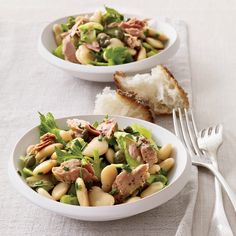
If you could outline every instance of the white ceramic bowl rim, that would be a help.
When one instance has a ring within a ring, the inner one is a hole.
[[[115,218],[109,218],[109,216],[105,217],[105,220],[111,220],[128,217],[152,209],[153,207],[146,208],[141,204],[148,201],[152,202],[155,201],[155,197],[158,193],[158,195],[163,195],[165,200],[161,204],[167,201],[175,196],[185,185],[188,181],[190,174],[191,168],[191,164],[190,160],[187,156],[187,154],[183,145],[176,137],[176,141],[180,149],[184,150],[183,160],[185,160],[184,168],[177,179],[172,183],[168,184],[165,188],[158,192],[150,196],[144,198],[136,202],[131,203],[127,203],[111,206],[95,207],[75,206],[54,201],[41,196],[29,187],[23,179],[19,175],[17,172],[17,167],[14,163],[15,151],[17,147],[28,133],[32,132],[36,127],[34,127],[26,132],[19,140],[15,146],[14,150],[10,158],[8,167],[9,177],[14,187],[25,197],[37,205],[43,207],[43,208],[52,210],[60,214],[79,219],[83,220],[81,217],[78,217],[78,209],[79,207],[79,212],[83,212],[84,220],[102,221],[99,219],[101,212],[106,214],[112,210],[116,211],[117,215]],[[83,120],[83,117],[93,116],[102,119],[105,115],[76,115],[74,116],[64,117],[56,119],[57,122],[63,119],[79,118]],[[134,122],[140,123],[139,119],[125,117],[121,116],[111,116],[117,118],[130,120],[131,118],[133,123]],[[161,130],[169,135],[174,136],[171,132],[157,125],[158,129]],[[177,190],[173,191],[173,185],[177,186]],[[123,216],[125,210],[127,212],[127,216]],[[129,212],[135,211],[135,214],[129,214]],[[150,123],[145,121],[144,121],[142,119],[142,123]]]
[[[176,30],[168,23],[162,20],[158,20],[158,18],[152,18],[158,22],[159,22],[171,31],[172,31],[174,36],[171,40],[172,40],[172,42],[168,44],[166,48],[157,54],[148,58],[142,60],[124,64],[111,66],[101,66],[83,65],[70,62],[59,58],[55,56],[46,48],[44,40],[44,35],[47,28],[51,25],[58,22],[64,22],[62,21],[69,17],[70,16],[65,16],[67,17],[63,17],[59,18],[48,24],[44,27],[40,35],[40,37],[38,45],[39,51],[42,55],[43,57],[48,58],[49,61],[54,61],[53,65],[54,64],[58,65],[58,66],[71,71],[76,71],[80,70],[86,73],[114,73],[114,71],[119,71],[119,70],[123,71],[126,66],[128,66],[134,68],[139,68],[139,67],[144,61],[147,63],[151,62],[154,59],[166,53],[166,51],[170,49],[174,45],[177,40],[178,42],[178,36]],[[148,18],[140,15],[130,14],[124,14],[125,16],[132,17],[136,17],[139,19],[143,19]],[[90,15],[93,13],[89,12],[91,13],[80,13],[83,15]],[[81,15],[79,14],[75,14],[77,15],[72,15],[74,16]]]

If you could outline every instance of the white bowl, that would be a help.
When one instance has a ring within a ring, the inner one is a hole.
[[[184,147],[177,137],[166,129],[152,123],[137,119],[125,117],[114,116],[118,122],[119,126],[123,128],[134,123],[139,123],[152,131],[154,139],[160,144],[172,143],[174,150],[173,156],[176,162],[174,168],[170,171],[169,178],[169,184],[159,192],[133,203],[127,203],[118,205],[101,207],[92,207],[76,206],[65,204],[48,199],[38,194],[27,185],[24,180],[17,172],[19,168],[19,156],[24,155],[27,147],[31,144],[39,142],[39,135],[38,128],[35,127],[28,131],[18,142],[15,147],[9,162],[9,176],[11,181],[14,186],[21,194],[32,202],[39,206],[64,216],[76,219],[90,221],[105,221],[119,219],[135,215],[152,209],[166,202],[175,196],[185,185],[189,179],[191,172],[191,164]],[[100,115],[85,115],[78,118],[92,122],[102,120],[104,116]],[[66,128],[66,120],[73,117],[67,117],[65,118],[57,119],[57,123],[61,129]],[[77,118],[76,116],[72,118]]]
[[[153,56],[143,60],[125,64],[112,66],[103,66],[81,65],[66,61],[57,57],[52,54],[52,50],[56,48],[56,44],[54,38],[52,30],[53,25],[57,23],[65,23],[68,17],[63,17],[52,22],[45,26],[40,36],[38,46],[38,50],[42,57],[50,63],[55,66],[67,72],[71,75],[78,78],[91,81],[102,82],[106,82],[113,81],[112,75],[117,71],[123,71],[127,73],[147,72],[158,64],[164,63],[176,53],[179,47],[179,39],[176,31],[171,25],[166,22],[156,19],[152,21],[151,26],[159,31],[164,33],[169,39],[166,48],[161,52]],[[143,19],[147,17],[138,16],[138,15],[125,14],[125,17],[135,17],[139,19]],[[88,13],[89,16],[93,13]]]

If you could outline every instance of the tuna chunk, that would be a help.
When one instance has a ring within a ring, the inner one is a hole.
[[[142,144],[140,148],[141,153],[142,157],[142,160],[146,163],[148,163],[151,167],[155,162],[156,164],[158,160],[157,156],[157,152],[151,145],[147,144]]]
[[[99,130],[100,131],[102,135],[107,136],[105,137],[110,138],[113,134],[116,130],[117,132],[118,127],[117,122],[116,123],[115,119],[109,119],[105,121],[98,125],[97,130]]]
[[[133,36],[138,37],[143,33],[143,30],[146,25],[146,20],[140,20],[133,18],[135,19],[130,19],[130,20],[126,22],[122,22],[120,23],[120,27],[124,29],[126,33],[127,33]]]
[[[131,143],[133,144],[130,144],[128,149],[129,153],[133,159],[137,159],[135,160],[141,161],[141,153],[139,149],[140,148],[138,148],[136,143]]]
[[[92,166],[90,163],[82,166],[81,163],[81,161],[77,159],[71,159],[73,160],[66,161],[62,163],[61,164],[59,167],[54,167],[53,166],[52,171],[57,180],[62,182],[71,183],[75,182],[78,177],[81,177],[84,181],[85,182],[90,182],[98,180],[96,179],[98,178],[94,175],[94,171]]]
[[[76,49],[74,45],[71,41],[70,35],[69,35],[63,39],[62,44],[62,48],[65,59],[66,60],[67,60],[74,63],[78,63],[78,62],[75,55]]]
[[[130,173],[124,170],[117,176],[112,186],[113,189],[117,189],[119,192],[114,196],[116,200],[116,202],[121,202],[127,197],[132,194],[135,190],[143,186],[149,176],[149,172],[148,171],[149,167],[148,164],[142,164],[137,167]]]

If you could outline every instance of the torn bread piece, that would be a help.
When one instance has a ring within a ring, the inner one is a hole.
[[[189,104],[187,93],[183,89],[178,83],[174,77],[168,70],[167,68],[161,65],[159,65],[152,69],[150,73],[141,74],[137,74],[133,76],[127,76],[122,72],[115,72],[114,77],[115,83],[118,89],[136,94],[136,98],[147,101],[148,105],[149,105],[156,115],[165,114],[171,114],[174,108],[187,108],[188,110]]]
[[[105,87],[102,92],[96,96],[94,114],[102,114],[115,115],[128,116],[136,118],[143,119],[148,121],[153,122],[153,117],[149,107],[144,101],[137,99],[135,94],[131,92],[128,92],[120,90],[111,90],[110,87]]]

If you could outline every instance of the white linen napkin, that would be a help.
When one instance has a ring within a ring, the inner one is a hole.
[[[0,149],[1,153],[0,164],[0,184],[1,188],[0,201],[0,235],[101,235],[105,236],[124,235],[153,235],[166,236],[175,234],[179,236],[191,235],[193,214],[197,193],[197,169],[193,167],[190,181],[182,191],[174,198],[156,209],[125,219],[108,222],[83,222],[63,217],[35,206],[25,199],[12,188],[8,180],[6,166],[13,147],[18,139],[31,127],[38,124],[37,111],[46,112],[50,111],[57,117],[90,113],[93,111],[95,95],[106,86],[111,84],[94,83],[73,78],[45,62],[37,53],[37,42],[39,34],[43,25],[50,20],[50,12],[31,8],[22,13],[20,9],[12,9],[16,14],[11,18],[4,19],[0,17],[0,29],[5,34],[0,35],[0,44],[5,46],[1,48],[0,63],[0,74],[1,78],[0,95],[0,134]],[[167,66],[191,97],[191,82],[188,48],[188,40],[187,27],[183,22],[168,20],[177,29],[181,42],[180,49],[174,58],[170,60]],[[173,126],[171,117],[157,119],[158,124],[172,130]]]

